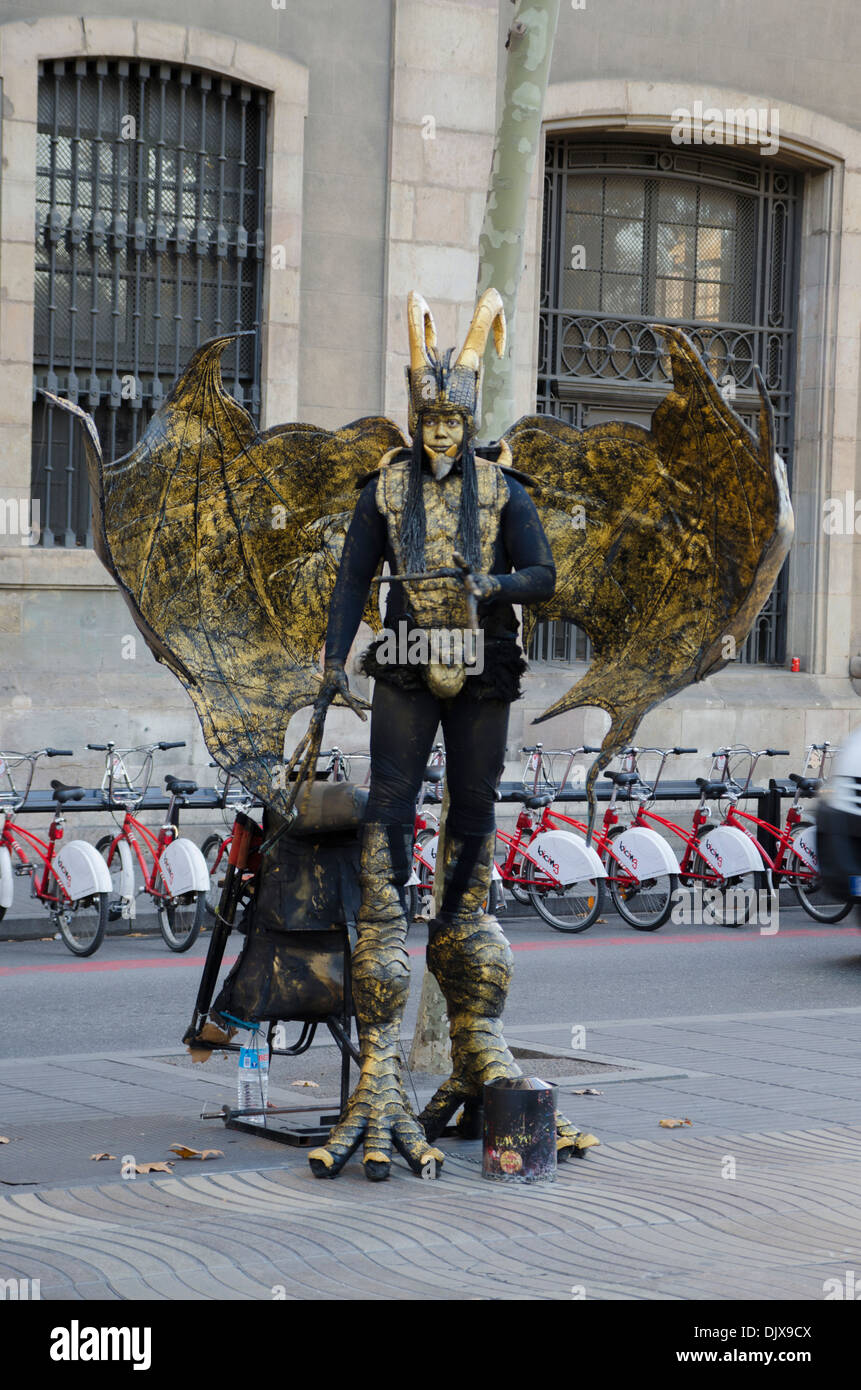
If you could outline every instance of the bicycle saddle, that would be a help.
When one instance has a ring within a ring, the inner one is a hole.
[[[549,794],[536,795],[527,797],[524,802],[525,806],[530,809],[540,809],[552,804],[553,796]]]
[[[706,797],[723,797],[729,789],[729,784],[724,781],[710,781],[704,778],[695,778],[696,784]]]
[[[604,775],[617,786],[622,787],[629,786],[639,781],[639,775],[635,772],[615,772],[607,771]]]
[[[424,780],[429,783],[438,783],[443,780],[444,772],[444,768],[440,766],[435,765],[426,767],[424,775]]]
[[[165,785],[170,792],[175,795],[179,795],[192,794],[198,790],[197,783],[189,780],[181,780],[169,774],[165,777]]]
[[[64,784],[56,779],[52,779],[50,784],[52,789],[52,798],[58,805],[62,805],[68,802],[81,800],[85,794],[85,790],[80,786]]]
[[[790,773],[788,780],[798,787],[801,791],[810,794],[814,794],[820,787],[822,783],[820,778],[810,778],[802,776],[798,774]]]

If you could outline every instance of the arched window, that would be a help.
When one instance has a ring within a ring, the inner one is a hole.
[[[743,419],[756,430],[757,404],[753,367],[760,364],[774,409],[777,449],[791,470],[795,340],[801,178],[757,156],[748,161],[689,147],[661,148],[608,142],[585,144],[571,137],[549,137],[545,169],[538,393],[538,411],[559,415],[579,427],[618,417],[647,425],[669,382],[667,360],[649,324],[659,320],[679,324],[688,332]],[[745,645],[742,660],[775,664],[784,661],[786,592],[782,575]],[[529,654],[540,660],[588,658],[586,637],[568,624],[542,624],[534,634]]]
[[[180,65],[108,59],[85,59],[40,63],[38,105],[34,365],[33,490],[40,503],[44,544],[89,544],[89,496],[79,433],[69,416],[51,409],[37,391],[41,387],[70,396],[95,416],[107,457],[115,458],[132,449],[183,365],[200,342],[220,333],[259,328],[261,317],[264,252],[263,224],[267,94],[256,88]],[[227,387],[255,416],[259,409],[259,338],[249,335],[224,353],[224,374]]]

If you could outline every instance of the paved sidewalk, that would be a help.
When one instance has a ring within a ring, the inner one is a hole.
[[[587,1058],[600,1059],[610,1069],[574,1077],[585,1054],[571,1051],[572,1079],[560,1081],[560,1109],[601,1136],[602,1146],[561,1168],[556,1183],[531,1187],[490,1184],[481,1179],[479,1146],[446,1141],[447,1165],[439,1182],[417,1180],[398,1162],[388,1184],[369,1185],[354,1161],[335,1183],[314,1180],[304,1153],[198,1119],[202,1107],[232,1100],[232,1077],[188,1069],[163,1053],[17,1061],[0,1065],[0,1167],[0,1278],[40,1279],[44,1299],[430,1298],[435,1299],[823,1299],[823,1281],[861,1272],[861,1009],[840,1009],[586,1024]],[[120,1157],[159,1161],[173,1142],[224,1149],[224,1157],[202,1164],[176,1162],[172,1176],[120,1178]],[[512,1041],[565,1054],[570,1026],[519,1027]],[[297,1103],[297,1090],[283,1086],[272,1091],[275,1102]],[[692,1126],[666,1131],[658,1120],[689,1117]],[[601,1096],[573,1097],[570,1090],[587,1084],[603,1091]],[[107,1149],[118,1161],[94,1164],[89,1154]],[[312,1058],[292,1062],[295,1077],[307,1076]]]

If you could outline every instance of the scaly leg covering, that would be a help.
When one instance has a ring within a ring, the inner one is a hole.
[[[440,915],[431,923],[426,965],[436,978],[447,1002],[452,1050],[453,1073],[427,1105],[420,1118],[428,1136],[438,1137],[453,1114],[463,1105],[465,1110],[459,1125],[460,1133],[473,1135],[484,1081],[522,1074],[503,1039],[501,1018],[513,970],[512,951],[496,920],[482,911],[490,889],[494,834],[459,836],[450,832],[445,836],[444,889]]]
[[[336,1176],[364,1138],[363,1172],[374,1182],[389,1176],[393,1144],[414,1172],[430,1171],[436,1177],[444,1157],[428,1143],[418,1122],[410,1112],[403,1089],[399,1050],[400,1027],[409,989],[409,968],[405,942],[407,925],[400,890],[409,875],[409,854],[404,852],[405,828],[372,823],[365,826],[361,866],[362,904],[357,922],[358,942],[352,961],[353,991],[360,1032],[360,1077],[343,1117],[331,1132],[325,1145],[310,1152],[309,1163],[316,1177]]]
[[[464,1106],[458,1129],[462,1137],[475,1138],[484,1082],[523,1074],[504,1041],[501,1019],[513,971],[513,954],[497,920],[482,910],[490,892],[495,836],[447,834],[446,839],[443,900],[439,916],[432,924],[426,960],[446,999],[450,1025],[453,1068],[451,1077],[440,1087],[419,1117],[430,1140],[438,1137],[460,1105]],[[557,1157],[562,1160],[599,1142],[594,1136],[580,1133],[561,1115],[557,1119]]]

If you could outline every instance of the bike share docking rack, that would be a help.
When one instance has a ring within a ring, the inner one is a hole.
[[[69,812],[101,812],[126,809],[126,803],[117,800],[111,801],[102,789],[85,789],[83,798],[70,804]],[[183,795],[182,811],[192,810],[217,809],[222,808],[222,793],[220,789],[214,788],[199,788],[196,792]],[[55,805],[50,791],[35,790],[31,792],[27,799],[16,811],[16,816],[28,813],[53,813]],[[170,796],[153,787],[146,792],[140,802],[136,804],[135,811],[166,811],[170,805]]]

